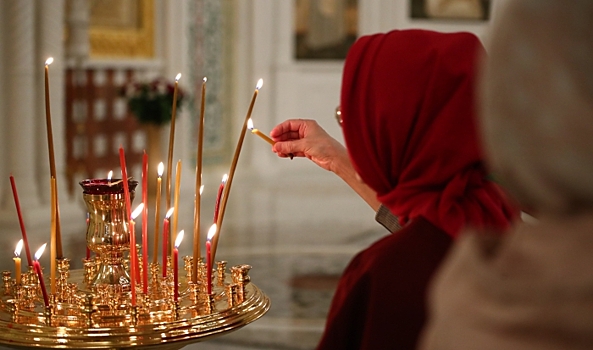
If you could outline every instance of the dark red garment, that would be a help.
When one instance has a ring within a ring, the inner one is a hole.
[[[375,350],[398,349],[414,349],[426,317],[425,304],[427,286],[433,273],[442,260],[452,241],[451,237],[422,218],[416,218],[399,231],[378,241],[357,255],[350,263],[341,278],[330,309],[324,334],[317,349],[364,349]]]
[[[483,154],[478,142],[474,109],[474,93],[476,62],[484,50],[477,38],[469,33],[446,34],[420,30],[407,30],[362,37],[352,47],[346,60],[342,83],[341,106],[344,136],[351,159],[361,179],[377,192],[378,198],[405,226],[399,231],[377,242],[356,256],[344,273],[332,302],[324,335],[317,349],[414,349],[425,320],[426,292],[430,279],[459,231],[466,226],[507,229],[515,213],[495,184],[489,181],[483,165]]]
[[[402,224],[420,215],[453,237],[465,226],[506,229],[514,211],[500,195],[496,185],[487,179],[476,128],[474,92],[477,63],[484,50],[478,39],[471,33],[442,33],[420,30],[403,30],[363,37],[353,45],[346,59],[342,83],[341,106],[345,141],[356,171],[367,184],[377,192],[379,201],[399,217]]]

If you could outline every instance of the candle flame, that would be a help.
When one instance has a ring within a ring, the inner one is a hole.
[[[217,225],[215,222],[210,228],[207,235],[207,240],[211,240],[214,236],[216,233],[217,229]]]
[[[263,85],[263,79],[260,78],[257,83],[256,88],[256,90],[262,89],[261,88]]]
[[[113,171],[109,171],[108,176],[107,174],[107,179],[110,181],[111,180],[113,175]]]
[[[23,243],[23,239],[20,239],[16,246],[16,248],[14,252],[15,256],[18,257],[20,256],[24,242]]]
[[[200,195],[202,195],[204,189],[204,185],[201,185],[200,190]]]
[[[46,60],[45,65],[48,66],[52,63],[53,63],[54,60],[53,57],[50,57]]]
[[[207,81],[207,77],[204,77],[203,80],[204,83],[208,82]]]
[[[35,260],[39,260],[44,251],[46,247],[47,243],[45,243],[38,249],[34,255],[35,259]]]
[[[175,248],[179,248],[180,245],[183,239],[184,235],[184,230],[181,230],[178,234],[175,241]]]
[[[181,73],[178,73],[175,78],[175,81],[178,82],[179,81],[181,77]]]
[[[226,183],[228,179],[228,174],[224,174],[222,178],[222,183],[225,184],[226,184]]]
[[[165,216],[166,219],[169,219],[172,215],[174,211],[174,207],[171,207],[167,212]]]
[[[131,215],[131,219],[133,220],[142,212],[144,205],[144,203],[140,203],[132,213]]]
[[[162,177],[164,170],[164,166],[163,162],[160,162],[157,168],[158,177]]]
[[[254,125],[252,120],[253,119],[249,118],[247,123],[247,127],[249,130],[253,130],[254,129]]]

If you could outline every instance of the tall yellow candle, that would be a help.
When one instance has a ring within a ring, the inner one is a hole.
[[[51,246],[50,253],[50,286],[51,294],[56,294],[56,267],[57,249],[56,210],[56,190],[57,192],[56,184],[56,180],[53,176],[51,179],[51,210],[50,245]]]
[[[200,227],[201,205],[201,194],[202,166],[203,146],[204,124],[205,108],[206,86],[207,78],[204,76],[201,93],[201,107],[200,118],[198,126],[198,148],[197,153],[196,174],[195,195],[194,218],[193,257],[194,263],[192,267],[192,282],[197,282],[197,272],[198,262],[201,256],[200,237]]]
[[[53,62],[53,58],[49,57],[45,63],[45,102],[46,120],[46,124],[47,138],[48,144],[50,172],[50,176],[56,177],[55,157],[54,155],[53,138],[50,103],[49,82],[49,65]]]
[[[15,276],[16,284],[19,285],[21,284],[21,260],[20,256],[24,242],[23,243],[23,239],[21,239],[17,244],[16,248],[14,252],[15,256],[13,259],[15,264]]]
[[[157,183],[156,194],[155,217],[155,226],[154,233],[155,231],[154,246],[153,262],[155,265],[158,261],[158,249],[160,226],[160,208],[161,198],[162,180],[162,176],[164,169],[164,163],[160,162],[157,169]]]
[[[57,179],[54,150],[53,136],[51,116],[50,98],[49,89],[49,65],[53,62],[53,58],[49,57],[45,63],[45,99],[46,121],[46,127],[48,146],[50,169],[50,177]],[[58,258],[62,258],[61,230],[59,210],[57,203],[57,186],[56,188],[56,210],[54,216],[55,216],[56,236],[56,253]]]
[[[181,160],[178,160],[176,168],[176,173],[174,205],[173,221],[172,232],[177,232],[177,227],[179,211],[179,199],[180,187],[181,171],[182,165]],[[171,237],[171,255],[172,257],[175,239],[174,235],[170,235]]]
[[[171,207],[171,181],[172,167],[173,155],[175,132],[176,110],[177,103],[178,87],[179,81],[181,77],[181,73],[178,73],[175,79],[173,100],[172,105],[172,111],[170,128],[169,143],[168,153],[167,168],[165,184],[166,190],[166,207],[169,208]]]
[[[211,263],[215,261],[215,256],[222,226],[227,202],[235,172],[245,135],[248,121],[251,117],[254,105],[259,91],[263,85],[263,79],[259,79],[256,85],[248,111],[245,118],[235,151],[226,185],[224,191],[220,206],[219,213],[217,220],[217,230],[212,241]]]

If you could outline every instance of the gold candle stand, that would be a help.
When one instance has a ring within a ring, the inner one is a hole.
[[[218,273],[212,287],[212,294],[208,295],[198,285],[207,283],[203,278],[194,283],[185,276],[180,276],[179,302],[173,302],[172,279],[160,277],[157,264],[151,264],[151,277],[158,276],[161,281],[149,281],[149,295],[144,295],[140,286],[137,290],[137,305],[132,305],[129,290],[118,284],[106,284],[88,285],[86,275],[92,267],[70,271],[67,263],[58,263],[57,293],[50,296],[50,307],[45,308],[37,278],[33,271],[24,272],[21,285],[16,285],[8,271],[3,272],[4,281],[0,306],[0,343],[16,347],[79,349],[108,349],[149,348],[178,349],[190,343],[205,340],[240,328],[258,319],[268,311],[271,303],[267,296],[248,279],[249,265],[239,265],[231,268],[234,274],[222,281],[218,281]]]
[[[180,270],[178,282],[179,299],[174,301],[173,272],[169,269],[165,279],[160,272],[167,267],[152,262],[149,266],[148,293],[144,294],[141,282],[136,285],[136,299],[132,299],[128,256],[130,243],[121,180],[94,179],[82,181],[83,195],[89,214],[89,223],[86,234],[87,246],[98,255],[93,259],[83,259],[83,269],[71,271],[69,258],[56,259],[56,293],[49,296],[49,306],[45,307],[37,275],[33,269],[22,274],[20,286],[16,284],[9,271],[3,271],[0,301],[0,343],[13,347],[34,348],[87,349],[112,349],[147,348],[178,349],[190,343],[200,341],[238,329],[258,319],[268,311],[270,304],[268,297],[249,280],[250,265],[232,266],[230,278],[226,274],[226,262],[218,262],[211,295],[207,293],[206,268],[202,259],[194,262],[192,257],[184,257],[184,268]],[[196,282],[192,282],[191,275],[195,263],[198,274]],[[136,184],[130,180],[131,195]]]

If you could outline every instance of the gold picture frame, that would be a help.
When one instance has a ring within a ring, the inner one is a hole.
[[[91,0],[91,13],[89,33],[90,49],[90,57],[95,58],[106,58],[110,57],[125,58],[154,58],[154,0]]]

